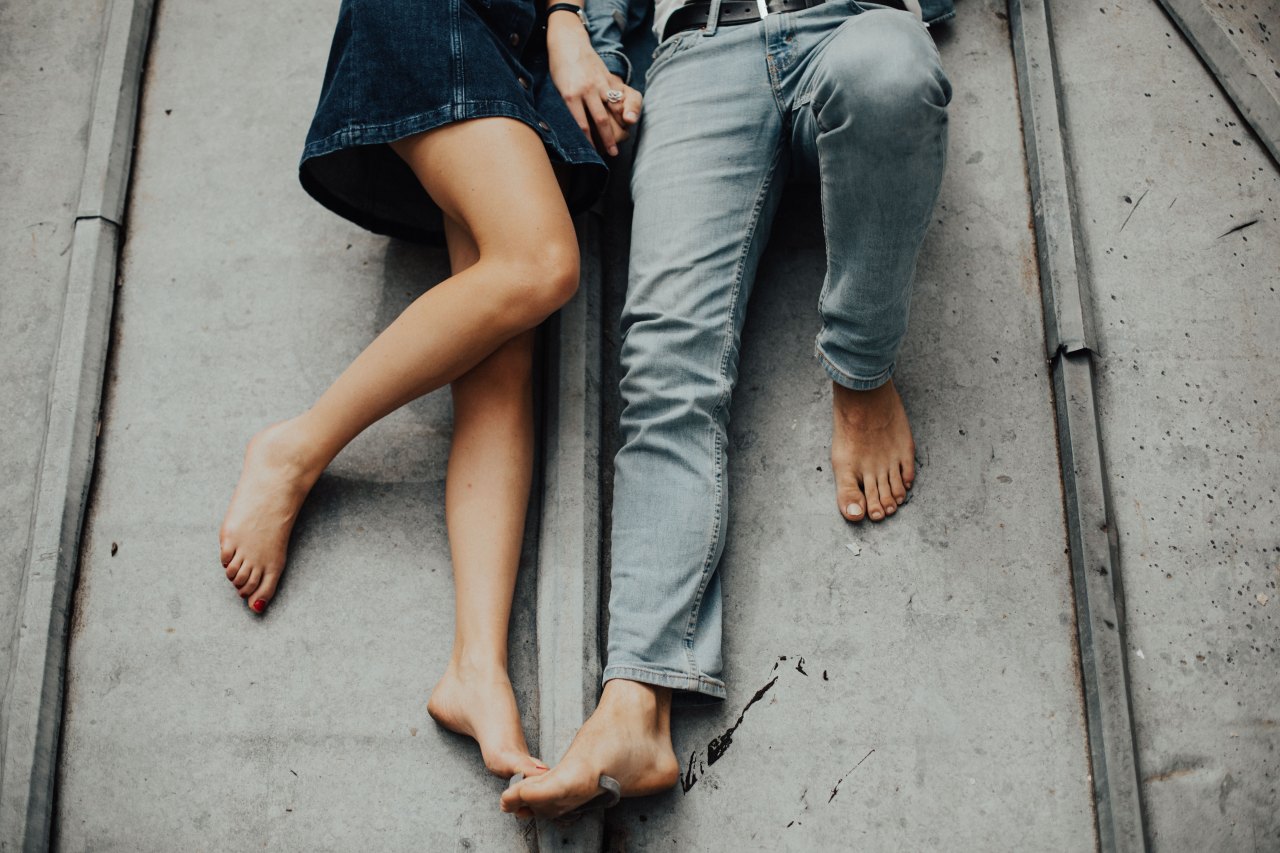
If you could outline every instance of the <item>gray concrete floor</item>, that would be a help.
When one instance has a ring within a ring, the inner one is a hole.
[[[1280,566],[1277,491],[1280,457],[1276,419],[1280,401],[1272,350],[1280,321],[1280,172],[1156,4],[1126,0],[1087,9],[1053,10],[1061,61],[1069,70],[1063,98],[1071,127],[1079,206],[1093,282],[1101,351],[1100,412],[1127,602],[1130,681],[1148,826],[1155,850],[1280,850],[1280,681],[1275,668],[1280,639]]]
[[[445,666],[452,634],[452,590],[442,511],[444,463],[450,432],[448,396],[431,396],[391,416],[350,447],[321,481],[298,526],[288,576],[270,612],[260,620],[233,594],[218,565],[215,535],[248,438],[257,428],[302,410],[419,291],[445,274],[444,254],[374,238],[323,210],[301,192],[294,172],[318,86],[337,6],[240,4],[164,3],[158,11],[149,60],[103,428],[77,597],[59,781],[58,846],[64,850],[171,851],[177,849],[368,850],[523,849],[523,827],[495,808],[502,783],[484,773],[472,743],[435,728],[424,710],[429,688]],[[513,672],[525,710],[535,712],[531,572],[525,572],[513,628]]]
[[[303,513],[283,591],[264,620],[249,616],[217,569],[216,529],[251,432],[306,405],[414,295],[444,274],[443,254],[369,236],[316,206],[296,185],[296,161],[318,88],[337,4],[174,3],[159,4],[146,81],[99,455],[77,591],[58,791],[58,850],[532,850],[533,836],[494,807],[502,783],[484,774],[472,744],[435,729],[423,707],[452,635],[451,587],[440,505],[450,412],[443,396],[421,400],[378,425],[341,456]],[[949,173],[921,264],[900,379],[920,449],[921,475],[910,506],[885,526],[848,527],[833,514],[827,445],[829,396],[810,354],[823,256],[811,196],[789,198],[754,297],[732,430],[733,517],[725,566],[728,702],[678,717],[675,734],[686,783],[667,795],[623,804],[606,819],[610,850],[1090,850],[1095,843],[1060,486],[1019,116],[1003,2],[966,0],[940,48],[955,86]],[[1149,833],[1156,851],[1279,849],[1275,652],[1280,636],[1276,519],[1277,387],[1268,361],[1278,319],[1280,174],[1154,0],[1109,0],[1053,9],[1080,215],[1101,340],[1099,404],[1127,598],[1129,667]],[[6,397],[0,565],[20,567],[61,293],[103,3],[30,7],[0,0],[0,31],[10,35],[0,74],[3,177],[17,202],[1,208],[0,374]],[[537,733],[532,571],[523,573],[512,627],[514,676],[535,750]],[[710,764],[707,745],[743,715],[728,752]],[[17,588],[17,569],[2,569],[0,592]],[[0,618],[11,623],[13,595],[1,594]]]
[[[39,2],[0,2],[0,182],[5,194],[0,214],[0,396],[6,404],[0,409],[0,556],[0,692],[12,668],[10,656],[34,504],[36,481],[47,422],[47,392],[58,340],[70,255],[69,251],[85,156],[88,118],[106,6],[105,0]]]

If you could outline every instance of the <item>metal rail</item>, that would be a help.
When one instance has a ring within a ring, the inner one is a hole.
[[[1117,539],[1111,508],[1094,393],[1096,341],[1092,329],[1091,302],[1073,198],[1072,174],[1051,25],[1045,0],[1009,0],[1009,13],[1030,178],[1047,349],[1053,385],[1083,688],[1099,846],[1103,853],[1135,853],[1146,848],[1125,649],[1123,600]]]
[[[0,753],[0,850],[44,851],[49,849],[63,702],[71,598],[79,559],[80,536],[93,466],[114,295],[120,237],[132,157],[142,71],[155,0],[115,0],[110,6],[92,105],[88,145],[73,236],[65,302],[48,403],[48,417],[17,618],[13,660],[7,682]]]

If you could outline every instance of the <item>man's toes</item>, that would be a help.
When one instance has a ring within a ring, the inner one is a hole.
[[[897,508],[897,503],[893,498],[888,476],[887,472],[879,477],[877,481],[877,487],[881,502],[887,516],[895,513]]]
[[[533,816],[521,794],[525,783],[523,781],[507,788],[500,797],[500,807],[503,812],[514,813],[519,816]],[[527,813],[524,815],[520,815],[521,810]]]
[[[916,473],[913,456],[908,456],[901,465],[902,479],[905,488],[911,490]]]
[[[866,496],[868,517],[874,521],[882,520],[886,514],[879,493],[875,478],[869,474],[864,476],[863,487]]]
[[[866,515],[866,499],[855,483],[837,489],[837,501],[841,513],[848,521],[862,521]]]
[[[254,566],[247,581],[239,589],[239,593],[242,598],[247,598],[253,594],[261,581],[263,574],[261,567]]]
[[[900,505],[904,504],[906,500],[906,489],[898,467],[894,465],[889,472],[889,480],[890,490],[896,503]]]

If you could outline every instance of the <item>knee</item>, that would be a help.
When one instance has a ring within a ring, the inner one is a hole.
[[[719,342],[709,338],[682,318],[654,316],[644,318],[624,326],[620,352],[621,379],[620,388],[625,404],[623,424],[660,432],[672,431],[683,434],[698,434],[727,418],[727,404],[736,376],[735,359],[722,362]]]
[[[945,108],[951,99],[951,88],[927,31],[907,13],[877,11],[864,13],[865,19],[852,21],[843,34],[834,39],[825,56],[827,92],[818,92],[819,100],[825,95],[823,110],[840,109],[852,124],[864,131],[897,134],[945,123]],[[827,115],[822,123],[827,127],[842,117]]]
[[[501,267],[506,295],[506,307],[523,321],[522,325],[531,326],[540,322],[565,305],[577,292],[580,273],[579,248],[571,233],[547,239],[534,245],[504,247],[494,262]]]

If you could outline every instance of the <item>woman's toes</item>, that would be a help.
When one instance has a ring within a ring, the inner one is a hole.
[[[246,584],[251,576],[252,572],[252,567],[246,560],[241,560],[240,565],[235,576],[232,579],[232,583],[238,590]]]
[[[277,585],[282,573],[277,570],[269,572],[264,572],[260,583],[255,592],[249,595],[248,606],[257,613],[263,613],[275,593]]]
[[[871,520],[876,521],[882,520],[885,516],[885,512],[880,497],[877,484],[874,478],[869,474],[864,476],[863,483],[863,487],[867,502],[867,510],[868,516]]]
[[[236,549],[229,539],[223,536],[220,540],[220,560],[221,564],[224,568],[228,568],[235,555]]]
[[[246,583],[239,588],[239,593],[242,598],[247,598],[252,595],[257,588],[261,580],[263,572],[260,567],[254,566]]]
[[[244,561],[244,556],[237,553],[229,562],[226,567],[226,576],[228,580],[233,582],[239,573]]]

